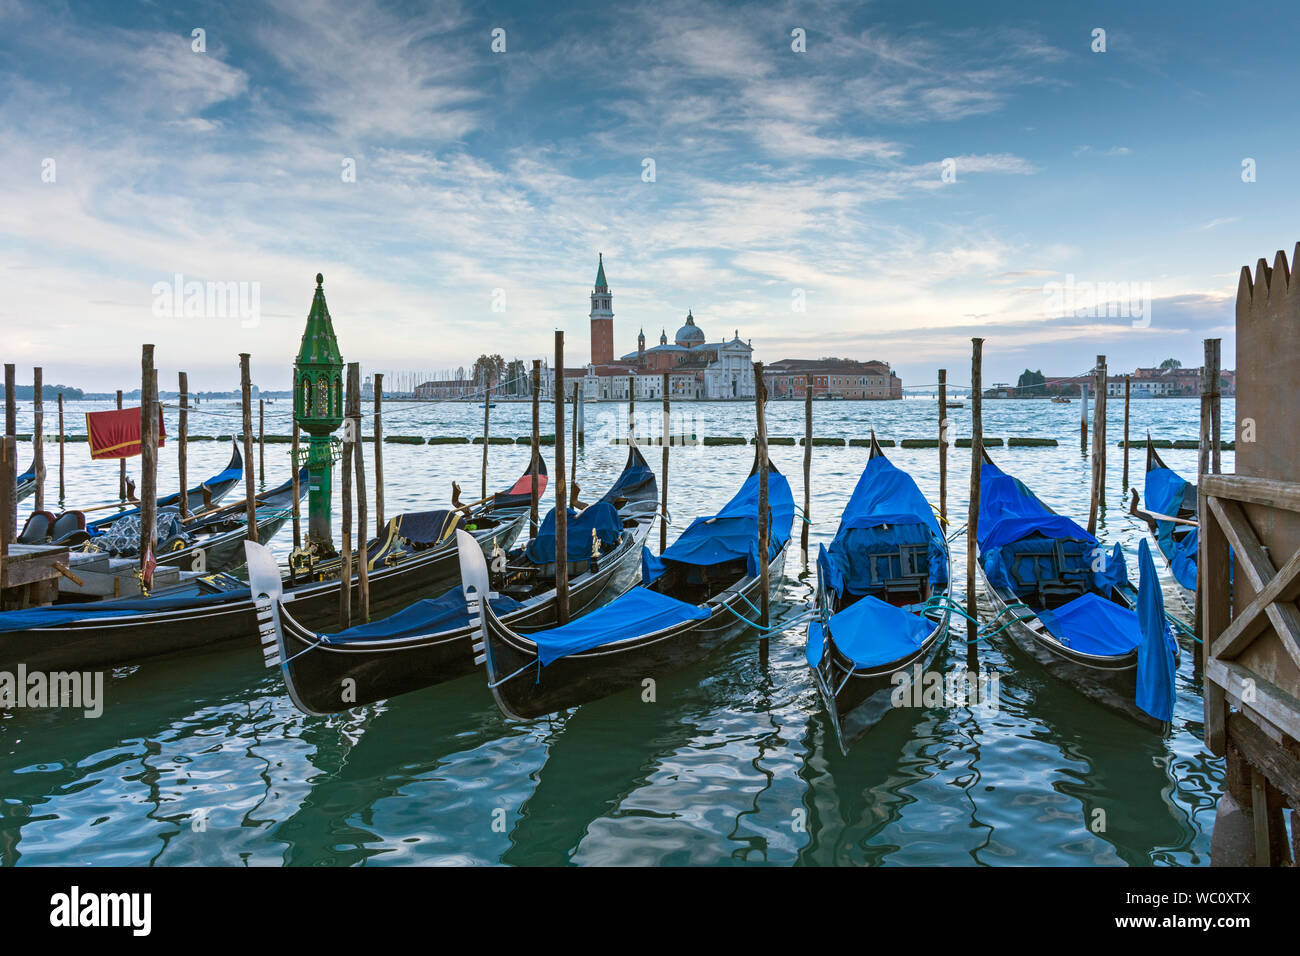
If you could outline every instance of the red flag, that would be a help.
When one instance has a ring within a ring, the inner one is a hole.
[[[141,454],[141,409],[136,407],[86,413],[87,430],[92,459],[111,459],[131,457]],[[159,448],[165,444],[165,431],[163,413],[159,406]]]
[[[152,544],[146,550],[142,563],[141,575],[143,589],[148,590],[152,588],[154,574],[156,567]]]

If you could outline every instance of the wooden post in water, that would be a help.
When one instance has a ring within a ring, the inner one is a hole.
[[[1124,444],[1122,490],[1122,495],[1127,495],[1129,487],[1129,451],[1130,429],[1131,377],[1132,376],[1126,373],[1125,378],[1124,403],[1124,429],[1123,438]]]
[[[534,359],[532,365],[532,409],[531,462],[530,535],[538,530],[540,441],[539,433],[540,421],[540,359]]]
[[[760,631],[759,650],[760,666],[766,666],[769,658],[769,639],[767,630],[770,619],[770,570],[769,566],[770,534],[770,520],[767,435],[765,417],[766,386],[763,377],[763,362],[754,362],[754,374],[756,401],[756,439],[759,481],[758,522],[758,552],[760,571],[760,612],[759,619]]]
[[[59,507],[63,507],[65,499],[65,438],[64,421],[63,392],[58,392],[58,433],[59,455]]]
[[[576,447],[585,447],[585,420],[584,401],[585,397],[583,389],[575,388],[575,420],[574,425],[575,431]],[[576,451],[575,453],[575,464],[576,462]]]
[[[264,489],[265,485],[265,430],[264,426],[265,414],[265,399],[259,398],[258,443],[259,461],[258,482]]]
[[[578,488],[576,480],[576,468],[577,462],[580,389],[580,383],[575,382],[573,392],[573,413],[574,419],[571,451],[569,496],[570,506],[576,508],[578,500]]]
[[[345,629],[351,626],[351,607],[353,564],[352,522],[353,518],[352,496],[353,454],[358,436],[352,430],[352,421],[345,413],[340,459],[341,483],[341,521],[340,548],[341,560],[339,614],[339,628]]]
[[[43,448],[43,369],[36,366],[33,370],[33,406],[34,416],[33,449],[35,476],[36,481],[34,507],[38,510],[44,510],[44,488],[46,473]]]
[[[636,379],[635,374],[629,374],[628,378],[629,384],[629,396],[628,413],[629,417],[628,428],[628,438],[629,444],[635,443],[635,391]]]
[[[662,437],[662,465],[660,531],[660,553],[665,552],[667,545],[668,483],[669,479],[670,407],[670,376],[666,371],[663,375],[663,420],[661,433]]]
[[[239,353],[240,367],[244,458],[246,535],[249,540],[257,541],[255,484],[252,463],[251,378],[249,353]]]
[[[1201,420],[1198,462],[1198,478],[1206,474],[1219,474],[1221,469],[1220,426],[1220,339],[1205,339],[1204,344],[1204,360],[1201,385]]]
[[[6,434],[0,437],[0,566],[7,558],[12,537],[8,517],[11,508],[17,509],[11,496],[16,486],[17,465],[16,458],[16,441],[13,436]],[[0,595],[0,610],[5,610],[3,599]]]
[[[384,493],[382,451],[382,421],[383,373],[377,371],[373,377],[374,381],[373,392],[373,423],[375,482],[375,495],[376,513],[375,524],[377,537],[382,536],[385,523],[384,506]]]
[[[1086,455],[1087,451],[1088,425],[1088,394],[1086,382],[1080,382],[1080,389],[1081,411],[1081,455]]]
[[[143,570],[155,545],[157,498],[158,414],[156,392],[156,372],[154,366],[154,345],[148,343],[142,347],[141,417],[140,531],[141,536],[139,549],[140,565]]]
[[[6,471],[3,477],[6,486],[7,504],[4,513],[0,516],[11,542],[17,539],[17,475],[16,458],[13,458],[14,467]],[[6,363],[4,367],[5,379],[5,438],[14,440],[16,448],[16,384],[15,365]]]
[[[364,456],[364,445],[361,439],[360,363],[352,362],[347,365],[347,404],[353,431],[356,438],[353,448],[355,467],[357,514],[357,526],[356,537],[359,592],[359,618],[362,623],[368,622],[369,612],[368,558],[366,540],[368,522]]]
[[[811,496],[810,483],[813,437],[813,405],[814,379],[811,373],[805,375],[805,428],[803,461],[804,481],[804,512],[801,530],[801,547],[804,564],[807,565],[809,556],[810,513],[810,500]]]
[[[976,577],[977,561],[977,537],[979,521],[980,487],[983,451],[982,414],[982,347],[984,338],[973,338],[971,391],[972,411],[972,458],[971,462],[967,532],[966,581],[967,603],[967,666],[972,670],[978,668],[978,607]]]
[[[119,459],[119,497],[120,501],[127,501],[127,496],[126,462],[124,458]],[[121,389],[116,390],[116,408],[120,411],[123,407],[123,393]]]
[[[939,429],[938,439],[939,471],[939,511],[941,518],[946,524],[947,516],[946,500],[947,496],[947,430],[945,426],[946,421],[947,401],[946,369],[939,369],[938,374],[938,407]]]
[[[1098,354],[1094,370],[1094,389],[1095,397],[1093,413],[1093,432],[1091,466],[1092,477],[1088,524],[1088,532],[1095,535],[1098,522],[1098,515],[1104,493],[1104,459],[1105,395],[1105,371],[1106,357]]]
[[[569,621],[569,605],[567,563],[567,502],[565,464],[564,415],[565,396],[563,383],[564,359],[564,332],[558,329],[555,333],[555,385],[553,389],[555,409],[555,531],[556,565],[556,622],[561,626]]]
[[[484,412],[482,460],[481,467],[481,490],[480,499],[487,500],[487,479],[489,444],[490,429],[491,385],[487,383],[483,395]],[[485,370],[485,380],[487,374]]]
[[[179,372],[178,377],[179,390],[178,461],[179,495],[179,511],[182,521],[189,517],[187,485],[188,402],[188,381],[186,372]]]

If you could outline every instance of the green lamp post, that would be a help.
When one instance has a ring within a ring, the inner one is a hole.
[[[332,434],[343,421],[342,380],[343,363],[323,291],[323,275],[318,273],[316,289],[294,368],[294,412],[298,425],[310,435],[306,461],[309,472],[309,508],[308,541],[317,555],[334,553],[331,524],[332,464],[336,456]]]

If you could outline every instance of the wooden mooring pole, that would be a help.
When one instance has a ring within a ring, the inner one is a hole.
[[[340,572],[339,629],[346,629],[351,626],[351,612],[353,561],[352,523],[353,519],[352,493],[353,455],[355,446],[360,436],[352,432],[352,422],[345,413],[340,460],[341,482],[341,519],[340,542],[341,567]]]
[[[573,391],[573,425],[570,470],[569,499],[570,507],[577,508],[579,491],[576,479],[576,473],[578,450],[578,435],[580,390],[581,384],[575,381]]]
[[[246,535],[250,541],[257,541],[256,512],[256,497],[252,455],[251,386],[250,357],[249,353],[239,353],[241,389],[244,461]]]
[[[1088,387],[1085,381],[1080,383],[1081,417],[1080,429],[1081,435],[1081,455],[1086,455],[1087,451],[1088,429]]]
[[[373,378],[373,425],[375,481],[375,496],[376,514],[375,519],[376,537],[382,536],[385,523],[385,514],[383,470],[383,445],[382,422],[383,373],[375,372]]]
[[[1124,447],[1123,460],[1122,495],[1127,495],[1129,487],[1129,450],[1130,428],[1131,380],[1131,375],[1125,374],[1124,401],[1124,426],[1123,439]]]
[[[258,440],[259,466],[258,473],[258,482],[261,487],[265,488],[265,400],[259,397]]]
[[[119,497],[120,501],[127,501],[127,494],[126,462],[124,458],[119,460]],[[123,392],[119,388],[116,392],[116,408],[120,411],[123,407]]]
[[[670,380],[669,373],[665,372],[662,379],[663,395],[662,448],[662,462],[660,526],[660,554],[666,550],[667,544],[668,485],[669,477],[670,408]]]
[[[947,431],[946,424],[947,398],[946,369],[939,369],[938,374],[938,416],[939,432],[938,436],[939,478],[939,514],[945,525],[947,520]]]
[[[44,488],[46,473],[44,461],[43,408],[43,369],[36,366],[33,370],[33,410],[34,414],[33,447],[35,477],[36,481],[34,505],[36,510],[44,510]]]
[[[187,485],[188,403],[188,377],[186,372],[179,372],[178,377],[179,392],[178,459],[179,499],[179,512],[182,520],[189,517]]]
[[[486,384],[483,395],[484,414],[482,459],[481,464],[481,489],[480,500],[487,500],[487,480],[490,428],[491,384]]]
[[[969,503],[966,537],[967,541],[966,569],[967,615],[967,665],[972,671],[978,667],[978,606],[976,576],[977,562],[977,537],[979,521],[980,487],[983,451],[982,414],[982,354],[983,338],[972,338],[972,376],[971,380],[972,418],[972,456],[970,474]]]
[[[292,505],[292,536],[294,551],[301,550],[300,476],[301,465],[299,459],[300,449],[299,426],[295,410],[291,412],[291,474],[293,500]],[[291,561],[290,567],[292,575],[293,565]]]
[[[804,493],[804,512],[801,530],[801,547],[804,564],[808,565],[809,553],[810,513],[810,480],[813,438],[813,408],[814,378],[810,372],[805,377],[805,428],[803,461]]]
[[[564,358],[564,331],[556,330],[555,335],[555,360],[553,397],[555,406],[555,482],[556,612],[556,621],[560,626],[569,622],[569,605],[567,563],[567,502],[565,464],[564,415],[565,398],[563,382]]]
[[[155,546],[157,498],[158,413],[156,391],[156,371],[154,367],[154,346],[146,343],[142,348],[141,420],[140,537],[139,555],[142,573],[150,561]],[[146,573],[141,579],[145,588],[151,587],[151,575]]]
[[[1091,466],[1092,479],[1087,532],[1095,535],[1097,528],[1099,511],[1102,506],[1101,500],[1104,496],[1104,465],[1105,393],[1106,357],[1098,354],[1094,371],[1094,387],[1095,397],[1093,413],[1093,432]]]
[[[1201,383],[1201,413],[1200,436],[1198,451],[1198,478],[1207,474],[1219,474],[1221,469],[1221,453],[1219,429],[1220,423],[1220,357],[1221,339],[1204,339],[1204,360]]]
[[[634,374],[629,374],[628,380],[629,386],[628,419],[628,438],[629,444],[635,444],[635,392],[636,378]]]
[[[356,537],[359,595],[359,619],[362,624],[369,621],[369,602],[368,557],[366,545],[368,522],[368,507],[365,475],[364,444],[361,440],[360,363],[352,362],[347,365],[347,404],[353,433],[356,437],[353,448],[355,471],[357,512]]]
[[[4,513],[0,515],[10,541],[16,540],[17,532],[17,469],[15,460],[14,467],[7,470],[3,476],[7,495],[7,503]],[[16,442],[16,372],[14,364],[4,364],[5,382],[5,437]]]
[[[539,430],[540,424],[540,373],[541,359],[534,359],[532,365],[532,406],[531,463],[530,534],[535,534],[538,528],[540,491],[539,484],[540,442]]]
[[[770,520],[768,468],[768,453],[765,414],[766,389],[763,377],[763,362],[754,362],[754,373],[756,408],[756,439],[759,481],[758,522],[758,552],[760,571],[760,612],[759,619],[760,631],[759,650],[760,666],[766,666],[769,658],[769,639],[767,630],[770,619],[770,571],[769,564]]]
[[[65,483],[65,439],[63,394],[61,391],[58,395],[58,433],[59,455],[59,503],[61,509],[64,505],[66,488]]]

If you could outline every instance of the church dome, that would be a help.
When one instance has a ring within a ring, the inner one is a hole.
[[[685,325],[678,330],[675,337],[676,344],[689,348],[702,344],[706,341],[704,333],[695,323],[693,315],[689,310]]]

